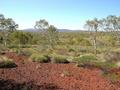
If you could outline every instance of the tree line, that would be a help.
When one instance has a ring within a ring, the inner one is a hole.
[[[96,17],[95,19],[86,21],[86,24],[85,25],[88,30],[88,32],[89,30],[92,37],[94,49],[96,51],[94,51],[96,55],[97,53],[97,37],[98,33],[97,35],[98,31],[112,32],[111,33],[112,36],[117,38],[118,42],[120,42],[120,16],[117,16],[119,17],[112,15],[110,15],[105,18],[98,20]]]
[[[74,32],[70,34],[66,33],[60,33],[58,30],[54,25],[50,25],[49,22],[44,19],[41,19],[35,22],[35,24],[34,28],[40,30],[40,32],[39,33],[35,33],[25,32],[21,30],[17,30],[19,25],[15,23],[15,21],[11,18],[5,18],[4,15],[0,14],[0,43],[4,45],[6,47],[12,44],[15,44],[20,46],[24,44],[32,44],[30,45],[39,44],[48,45],[50,48],[55,49],[53,48],[57,45],[66,43],[71,44],[79,44],[82,42],[83,45],[92,45],[94,49],[94,53],[97,54],[97,47],[99,46],[98,43],[98,38],[104,36],[105,33],[110,35],[112,37],[110,38],[115,38],[114,41],[118,41],[116,42],[120,43],[120,16],[118,16],[110,15],[105,18],[100,19],[94,18],[96,19],[86,21],[85,28],[86,28],[88,32],[85,32],[84,35],[81,31],[81,33],[74,33]],[[68,37],[67,38],[67,39],[64,38]],[[70,36],[67,36],[68,35]],[[86,44],[83,44],[84,43]]]

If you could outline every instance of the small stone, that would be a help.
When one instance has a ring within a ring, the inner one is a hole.
[[[36,69],[40,69],[41,67],[41,65],[37,65],[36,68]]]
[[[63,73],[59,76],[64,77],[65,75]]]

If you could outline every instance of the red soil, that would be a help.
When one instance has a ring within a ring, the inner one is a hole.
[[[21,56],[19,56],[14,53],[7,53],[6,56],[7,56],[15,60],[15,61],[18,66],[19,67],[14,68],[4,69],[0,69],[0,90],[20,90],[24,88],[27,88],[27,90],[120,90],[120,85],[112,82],[106,78],[101,75],[102,71],[98,69],[95,68],[91,69],[77,67],[73,64],[60,64],[42,63],[44,64],[37,63],[27,62],[27,57]],[[24,64],[23,62],[24,60]]]

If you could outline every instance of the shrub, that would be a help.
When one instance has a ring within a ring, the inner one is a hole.
[[[51,54],[51,62],[54,63],[69,63],[69,61],[68,61],[66,56],[53,54],[52,56]]]
[[[95,63],[96,67],[100,68],[101,69],[105,72],[109,72],[110,70],[118,67],[116,63],[109,62],[105,61],[107,62],[99,62]]]
[[[67,60],[70,62],[75,63],[74,56],[71,56],[67,57]]]
[[[7,49],[7,48],[1,45],[0,46],[0,54],[5,54],[5,52]]]
[[[12,48],[10,51],[12,52],[19,53],[20,52],[20,48]]]
[[[47,56],[43,55],[36,54],[32,54],[30,58],[31,58],[33,62],[45,63],[49,62],[49,60]]]
[[[111,52],[107,52],[104,57],[108,62],[116,62],[120,61],[120,52],[114,51],[109,51]]]
[[[18,48],[18,45],[9,45],[8,48],[10,49],[14,48]]]
[[[80,62],[78,61],[83,62],[88,61],[97,60],[96,56],[92,54],[84,54],[86,55],[81,55],[77,57],[75,57],[75,61],[77,61]]]
[[[77,62],[77,66],[88,66],[91,65],[89,66],[93,65],[94,65],[94,64],[97,60],[96,56],[92,54],[84,54],[86,55],[82,55],[78,57],[76,57],[73,59]]]
[[[109,73],[112,69],[117,68],[120,66],[116,64],[119,64],[110,60],[105,61],[99,60],[97,60],[97,57],[95,55],[91,54],[84,54],[86,55],[82,55],[78,57],[75,57],[74,59],[76,63],[77,61],[77,66],[81,66],[84,67],[89,66],[93,66],[99,68],[105,73]]]
[[[19,52],[19,55],[29,56],[33,55],[31,54],[33,53],[28,50],[23,50]]]
[[[117,63],[105,62],[100,64],[102,65],[100,66],[103,72],[102,73],[103,76],[107,78],[113,83],[119,80],[120,80],[120,76],[119,75],[112,71],[112,69],[117,68],[119,67],[115,64]]]
[[[80,50],[79,51],[83,53],[85,53],[89,51],[85,48],[80,48]]]
[[[120,80],[120,76],[115,73],[103,73],[102,75],[107,78],[113,83],[118,83],[116,82]]]
[[[71,48],[67,51],[71,52],[75,52],[75,49]]]
[[[12,68],[17,66],[12,60],[7,58],[7,57],[0,56],[1,57],[0,60],[0,68]]]

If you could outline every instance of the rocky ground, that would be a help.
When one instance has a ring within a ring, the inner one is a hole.
[[[17,54],[13,53],[6,53],[8,54],[4,54],[8,57],[14,59],[17,65],[17,67],[13,68],[0,69],[0,90],[120,90],[120,85],[119,81],[117,82],[113,82],[102,75],[102,71],[100,69],[94,68],[88,68],[76,67],[74,63],[64,64],[60,64],[42,63],[38,63],[28,62],[28,58],[24,56],[18,56]],[[119,72],[120,70],[113,70],[119,74]]]

